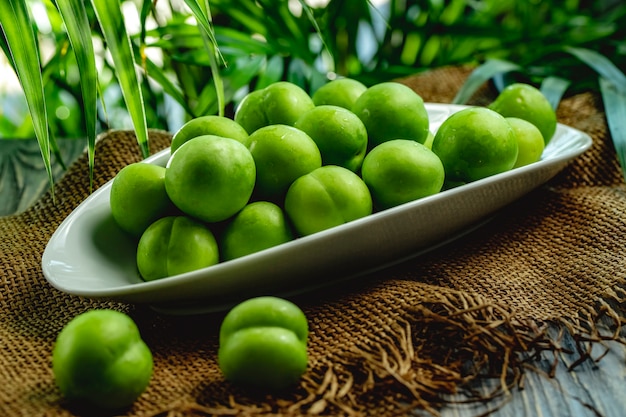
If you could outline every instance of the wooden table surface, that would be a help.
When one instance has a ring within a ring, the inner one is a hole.
[[[585,417],[626,417],[626,347],[616,342],[609,342],[602,346],[594,346],[591,356],[600,361],[587,360],[568,371],[568,366],[578,361],[578,354],[561,354],[553,377],[546,376],[553,366],[554,359],[549,352],[539,361],[528,363],[538,370],[525,373],[523,387],[514,389],[507,395],[501,396],[488,403],[465,403],[462,395],[450,399],[457,404],[447,406],[441,410],[442,417],[458,417],[487,415],[498,417],[530,416],[543,417],[564,417],[568,416]],[[0,141],[0,216],[20,212],[31,206],[48,187],[48,180],[42,163],[38,146],[35,140],[4,140]],[[86,145],[84,140],[58,140],[64,160],[68,163],[76,159],[83,151]],[[562,343],[565,350],[576,352],[575,342],[566,334]],[[493,390],[494,382],[484,381],[483,385],[474,388],[487,392]],[[57,179],[64,173],[60,164],[54,163],[54,175]],[[429,415],[417,411],[416,416]]]
[[[527,372],[522,388],[512,390],[510,394],[486,404],[465,404],[453,407],[446,407],[442,412],[442,417],[459,417],[483,415],[491,409],[497,409],[491,416],[498,417],[517,417],[522,416],[545,417],[613,417],[626,416],[626,347],[616,342],[611,342],[603,346],[595,346],[592,351],[592,357],[602,359],[597,362],[590,360],[583,362],[570,371],[567,367],[579,359],[578,354],[560,354],[560,359],[553,377],[548,377],[547,373],[552,369],[554,358],[549,353],[538,363],[528,364],[538,368],[542,372],[531,371]],[[576,351],[572,338],[565,335],[563,347]],[[481,389],[489,390],[490,384],[486,383]]]

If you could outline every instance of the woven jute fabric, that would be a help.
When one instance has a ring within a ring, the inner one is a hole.
[[[55,188],[30,209],[18,215],[0,218],[0,412],[3,416],[94,415],[94,411],[66,402],[54,383],[50,359],[56,336],[67,322],[80,313],[97,308],[112,308],[131,315],[154,355],[154,374],[148,388],[130,408],[116,411],[118,415],[167,416],[206,415],[403,415],[416,408],[437,412],[448,394],[466,391],[479,378],[495,378],[503,391],[519,382],[528,362],[542,352],[559,350],[558,337],[547,328],[563,328],[583,344],[592,344],[606,339],[625,340],[621,328],[625,315],[626,190],[607,127],[600,97],[587,93],[565,98],[558,109],[558,121],[588,133],[593,139],[592,148],[574,161],[552,180],[505,208],[480,229],[448,245],[397,266],[325,290],[294,298],[310,320],[309,366],[298,387],[273,395],[241,389],[225,381],[217,365],[218,331],[224,313],[177,317],[159,314],[146,305],[132,305],[114,301],[98,301],[66,294],[49,286],[42,273],[41,257],[50,237],[65,217],[90,194],[86,154],[72,166]],[[142,159],[133,132],[115,130],[100,137],[96,151],[95,188],[100,187],[126,165]],[[443,68],[400,80],[417,91],[428,102],[450,103],[472,68]],[[150,131],[152,152],[168,147],[172,136],[168,132]],[[486,84],[472,99],[472,104],[486,104],[495,97],[495,91]]]

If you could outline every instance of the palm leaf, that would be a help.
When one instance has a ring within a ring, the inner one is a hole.
[[[185,0],[185,2],[192,12],[213,46],[217,47],[217,42],[215,37],[209,5],[208,0]],[[219,53],[218,49],[215,50]]]
[[[243,9],[239,7],[224,6],[230,18],[246,29],[250,33],[258,33],[267,39],[268,28],[263,19],[262,9],[251,2],[244,2]]]
[[[40,64],[38,43],[36,39],[28,10],[24,0],[15,0],[13,1],[0,1],[0,25],[10,53],[9,58],[16,72],[25,95],[44,164],[52,190],[52,194],[54,199],[54,181],[51,166],[50,140],[47,119],[47,113]]]
[[[566,47],[565,50],[575,56],[597,72],[599,75],[599,83],[606,114],[607,124],[609,128],[614,146],[625,178],[626,180],[626,120],[624,117],[626,114],[626,75],[615,66],[609,59],[598,53],[592,50],[581,48]]]
[[[556,110],[567,88],[571,85],[571,81],[560,77],[554,76],[548,76],[542,80],[540,90],[551,104],[552,108]]]
[[[325,40],[324,35],[312,11],[310,6],[303,0],[299,0],[301,6],[309,21],[322,43],[323,49],[327,52],[331,59],[330,58],[329,63],[333,66],[327,69],[330,73],[335,71],[334,64],[335,57],[331,49]]]
[[[279,55],[275,55],[275,56],[268,58],[265,65],[263,69],[260,73],[258,79],[256,83],[256,89],[261,89],[266,87],[275,82],[280,81],[282,76],[284,72],[284,58]]]
[[[143,59],[142,66],[147,76],[148,76],[154,80],[160,85],[164,92],[174,99],[183,109],[193,117],[195,117],[194,110],[190,107],[181,90],[180,86],[176,85],[164,72],[162,68],[157,65],[147,57],[141,56],[136,52],[136,60]]]
[[[146,23],[147,19],[150,14],[154,9],[154,4],[152,0],[148,1],[144,1],[141,7],[140,15],[141,29],[140,37],[142,45],[145,44],[146,34]]]
[[[2,49],[4,53],[4,55],[10,58],[11,54],[9,47],[7,43],[6,37],[3,30],[2,25],[0,25],[0,46]],[[13,65],[13,63],[11,59],[9,59],[11,65]],[[0,22],[2,22],[2,18],[0,15]]]
[[[453,100],[453,104],[465,104],[482,85],[496,75],[521,69],[519,65],[507,61],[496,59],[491,59],[474,69]]]
[[[220,27],[215,27],[216,40],[220,46],[221,52],[225,55],[249,56],[250,55],[268,55],[276,52],[266,42],[252,37],[247,33],[242,32],[230,28]]]
[[[65,24],[68,36],[73,49],[81,76],[80,81],[83,104],[84,119],[88,142],[89,166],[90,190],[93,190],[93,177],[95,153],[97,101],[97,75],[94,50],[91,38],[91,31],[86,9],[83,0],[57,0],[57,6]]]
[[[219,68],[220,66],[216,58],[219,57],[221,62],[225,62],[220,54],[212,24],[212,20],[208,0],[185,0],[185,3],[190,7],[201,27],[204,41],[208,54],[209,59],[218,101],[218,114],[223,117],[225,106],[225,99],[223,81],[220,75]]]
[[[132,45],[124,24],[124,18],[119,0],[92,0],[95,12],[113,61],[114,67],[126,106],[134,126],[137,140],[144,158],[149,156],[148,133],[143,96],[136,70]]]
[[[602,77],[611,83],[617,88],[622,90],[626,90],[626,75],[621,71],[607,58],[603,55],[590,49],[575,47],[565,47],[564,50],[573,55],[597,72]]]
[[[623,88],[619,88],[605,77],[600,77],[599,82],[606,115],[607,123],[623,174],[626,180],[626,120],[624,116],[626,115],[626,93]]]

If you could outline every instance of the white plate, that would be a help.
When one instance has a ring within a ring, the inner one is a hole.
[[[590,147],[592,140],[586,133],[559,124],[556,133],[544,152],[541,161],[389,209],[343,225],[250,255],[203,269],[151,282],[142,282],[135,264],[136,246],[133,240],[126,237],[114,223],[109,208],[111,181],[95,191],[66,218],[51,237],[42,257],[43,273],[51,285],[66,293],[97,299],[110,299],[132,303],[147,303],[157,310],[168,314],[192,314],[225,309],[242,300],[256,295],[271,294],[285,296],[300,293],[368,273],[418,255],[448,242],[481,225],[497,211],[552,178],[572,160]],[[441,104],[426,104],[433,132],[451,114],[465,107]],[[169,149],[152,156],[145,161],[164,166],[170,154]]]

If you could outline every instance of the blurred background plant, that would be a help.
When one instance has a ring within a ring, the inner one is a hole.
[[[447,65],[471,64],[478,69],[455,101],[464,102],[479,84],[491,79],[500,87],[509,82],[519,80],[539,85],[555,106],[564,95],[585,91],[604,92],[617,115],[626,108],[626,79],[621,78],[626,67],[626,3],[620,0],[236,0],[112,0],[107,3],[119,5],[132,45],[147,127],[174,131],[190,118],[206,114],[232,115],[239,100],[249,91],[279,80],[291,81],[312,92],[327,80],[342,76],[358,79],[368,85]],[[58,0],[10,0],[10,4],[24,2],[28,7],[40,49],[48,127],[52,137],[88,138],[90,126],[85,125],[85,101],[81,91],[81,75],[66,28],[67,22],[59,12],[59,4],[73,2]],[[98,1],[84,2],[96,59],[99,100],[97,106],[96,132],[114,128],[132,128],[134,123],[116,72],[116,57],[111,55],[105,33],[106,22],[98,19],[93,7]],[[33,137],[35,131],[22,89],[15,87],[13,73],[5,68],[0,74],[0,137]],[[1,36],[5,65],[14,67],[5,36]],[[205,6],[209,32],[203,31],[201,21],[196,6]],[[8,22],[6,16],[2,22],[4,35]],[[207,42],[207,32],[217,49]]]

